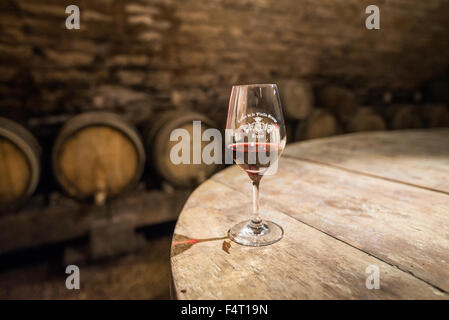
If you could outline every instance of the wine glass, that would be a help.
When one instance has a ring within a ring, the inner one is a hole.
[[[283,235],[283,229],[273,222],[261,219],[259,212],[259,185],[263,176],[273,174],[277,171],[278,160],[286,144],[286,133],[277,84],[253,84],[233,86],[229,104],[225,137],[227,152],[232,152],[232,156],[235,163],[248,174],[252,184],[253,194],[253,209],[250,219],[239,223],[232,227],[229,231],[229,237],[239,244],[251,246],[262,246],[271,244],[280,240]]]

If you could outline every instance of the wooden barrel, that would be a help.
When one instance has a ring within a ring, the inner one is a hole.
[[[314,102],[314,98],[313,91],[311,87],[308,83],[304,81],[294,80],[279,80],[279,86],[280,96],[282,101],[282,105],[285,115],[288,119],[299,120],[305,119],[311,112],[313,108]]]
[[[107,197],[113,197],[127,190],[136,185],[144,169],[145,157],[144,148],[140,137],[136,129],[117,114],[106,112],[89,112],[74,117],[65,124],[58,136],[53,149],[53,168],[56,179],[69,196],[82,200],[94,199],[97,204],[103,204]]]
[[[396,105],[391,105],[387,107],[385,113],[386,117],[389,121],[389,125],[391,129],[407,129],[422,128],[423,124],[420,115],[419,117],[419,112],[418,108],[412,105],[404,104],[394,104]]]
[[[297,141],[318,138],[332,136],[341,133],[341,128],[338,122],[334,116],[328,112],[324,110],[320,109],[315,109],[309,117],[305,120],[300,122],[296,128],[295,137],[296,142]]]
[[[353,93],[348,89],[336,86],[329,86],[323,88],[318,91],[318,98],[320,105],[325,108],[333,114],[341,121],[346,122],[356,113],[357,109],[357,104],[356,99]]]
[[[375,112],[372,108],[368,107],[359,108],[355,115],[350,119],[346,125],[347,132],[375,131],[384,130],[386,129],[386,124],[383,118]]]
[[[427,128],[444,127],[449,127],[449,109],[445,105],[441,104],[428,104],[419,107],[419,113],[424,122],[424,123]]]
[[[151,121],[145,135],[145,141],[150,160],[149,164],[158,174],[171,184],[178,187],[193,187],[199,184],[205,180],[217,170],[219,164],[212,164],[206,165],[202,160],[200,164],[193,164],[193,121],[197,120],[201,121],[201,136],[205,130],[216,127],[214,123],[204,115],[189,111],[171,111],[159,114],[158,119]],[[170,152],[173,146],[179,143],[179,141],[170,141],[170,135],[172,131],[179,128],[187,130],[190,135],[190,164],[174,164],[170,159]],[[201,141],[201,150],[211,142],[208,141]]]
[[[0,118],[0,210],[2,211],[16,208],[32,195],[37,186],[41,170],[40,161],[41,149],[38,142],[29,131],[22,126],[15,122],[5,118]]]

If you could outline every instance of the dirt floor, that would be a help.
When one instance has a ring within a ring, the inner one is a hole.
[[[93,263],[84,262],[79,264],[80,274],[80,290],[68,290],[65,285],[66,277],[63,259],[64,247],[54,247],[43,249],[36,249],[32,251],[0,258],[0,299],[170,299],[169,253],[172,224],[156,231],[156,235],[149,236],[144,247],[137,252],[121,257]]]

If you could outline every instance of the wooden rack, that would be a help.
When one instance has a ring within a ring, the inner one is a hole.
[[[0,255],[18,250],[56,243],[83,237],[89,237],[89,256],[94,259],[112,255],[132,250],[138,241],[135,229],[140,227],[175,221],[188,196],[191,191],[175,191],[171,193],[160,191],[148,191],[140,190],[112,201],[103,206],[76,203],[68,201],[61,204],[55,204],[43,209],[39,208],[25,209],[16,213],[3,214],[0,218]]]

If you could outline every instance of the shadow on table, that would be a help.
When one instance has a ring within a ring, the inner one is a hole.
[[[222,247],[225,252],[229,253],[230,242],[227,242],[226,239],[230,239],[228,235],[221,237],[217,237],[200,239],[196,239],[185,236],[184,235],[174,234],[171,251],[171,256],[173,257],[189,249],[194,245],[201,242],[213,241],[220,240],[224,240]]]

